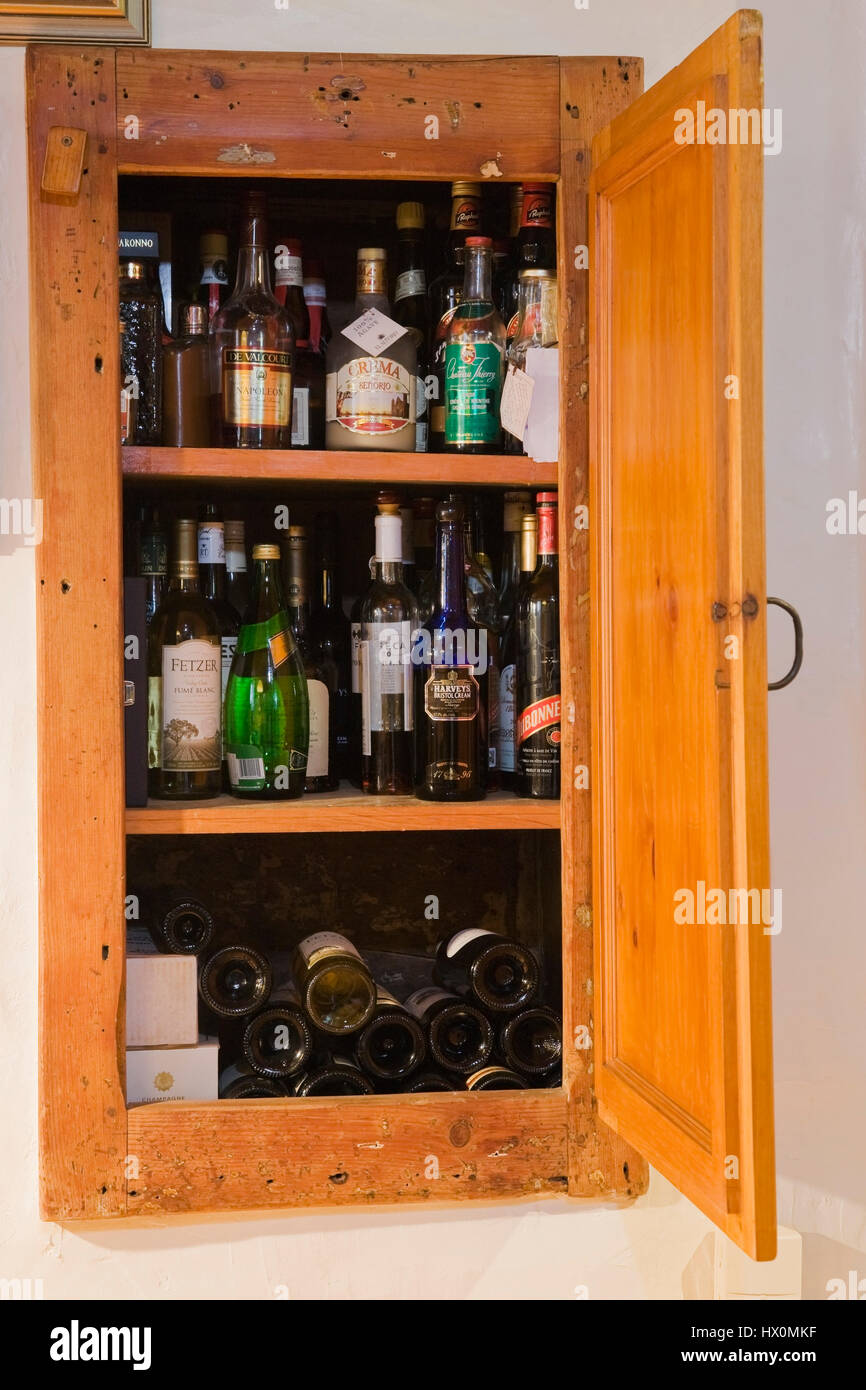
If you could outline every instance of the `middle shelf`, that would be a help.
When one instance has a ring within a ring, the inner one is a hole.
[[[461,486],[494,485],[504,487],[556,488],[557,484],[557,463],[540,463],[524,455],[468,455],[452,454],[289,449],[271,450],[225,448],[182,448],[130,446],[123,448],[123,474],[128,477],[191,479],[203,481],[233,480],[274,482],[289,481],[418,484]]]

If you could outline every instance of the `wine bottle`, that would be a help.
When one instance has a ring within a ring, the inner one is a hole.
[[[336,722],[334,706],[336,698],[338,676],[336,663],[331,657],[315,655],[310,634],[310,605],[307,530],[300,526],[290,526],[287,533],[284,554],[286,573],[287,612],[306,677],[309,707],[309,748],[304,791],[312,793],[336,789],[339,784],[336,772]]]
[[[349,729],[348,776],[352,785],[360,788],[362,783],[362,710],[361,675],[361,608],[366,595],[362,592],[355,600],[350,611],[350,660],[351,686],[349,708]],[[371,582],[374,576],[376,567],[375,557],[370,557],[368,565]]]
[[[377,1080],[394,1081],[406,1078],[420,1066],[426,1057],[426,1045],[424,1033],[417,1019],[386,990],[378,984],[375,1015],[359,1035],[356,1045],[356,1058],[363,1071]]]
[[[241,228],[236,280],[232,295],[215,316],[212,330],[220,388],[219,412],[222,441],[225,446],[259,448],[286,448],[290,446],[294,339],[289,315],[272,294],[270,250],[266,221],[267,205],[264,193],[251,192],[246,196]]]
[[[517,611],[517,690],[518,696],[516,730],[517,767],[516,788],[521,796],[557,800],[560,794],[561,708],[557,517],[557,495],[551,491],[537,494],[538,526],[538,564],[521,595]]]
[[[208,948],[214,933],[214,920],[210,911],[199,900],[189,897],[180,897],[166,905],[164,901],[155,906],[150,917],[151,935],[160,950],[172,954],[199,954]]]
[[[492,1051],[495,1036],[491,1023],[477,1007],[439,988],[425,987],[413,993],[404,1003],[406,1010],[414,1015],[426,1030],[430,1053],[435,1063],[446,1070],[466,1074],[472,1073],[487,1063]]]
[[[224,702],[228,681],[236,649],[240,618],[226,597],[225,533],[220,509],[214,504],[208,503],[201,508],[198,529],[198,555],[200,584],[203,595],[212,606],[219,622],[221,655],[221,706]],[[227,768],[224,764],[223,784],[225,789],[230,789]]]
[[[486,752],[484,711],[486,704],[487,660],[486,631],[475,626],[468,613],[464,568],[464,534],[462,506],[453,497],[437,508],[437,539],[436,600],[428,624],[419,631],[412,654],[413,663],[420,667],[419,723],[420,753],[418,796],[423,799],[471,801],[485,797],[482,778]]]
[[[531,494],[527,491],[507,491],[504,496],[503,519],[503,547],[499,586],[500,609],[503,627],[507,627],[512,617],[521,580],[521,519],[532,511]]]
[[[562,1037],[561,1018],[550,1009],[543,1007],[536,1007],[521,1011],[504,1022],[499,1032],[499,1049],[508,1066],[520,1073],[534,1078],[546,1075],[560,1066],[562,1055]]]
[[[492,243],[488,237],[468,237],[465,246],[466,263],[463,296],[446,330],[444,362],[445,366],[445,451],[464,453],[497,453],[501,447],[502,437],[499,414],[505,355],[505,329],[492,298]]]
[[[525,1008],[535,996],[539,983],[539,969],[534,955],[527,947],[500,934],[479,928],[465,928],[442,940],[437,948],[433,974],[437,984],[457,995],[474,998],[483,1008],[499,1014]]]
[[[224,525],[226,584],[225,596],[242,621],[245,616],[249,600],[249,586],[245,540],[245,524],[243,520],[225,520]]]
[[[288,239],[277,244],[274,250],[274,295],[280,305],[284,307],[291,323],[296,347],[309,341],[310,326],[309,313],[305,301],[301,242],[296,239]]]
[[[145,603],[146,622],[148,626],[165,595],[167,587],[168,561],[168,535],[162,522],[159,509],[155,506],[146,508],[146,513],[141,524],[138,540],[138,558],[137,573],[146,580]]]
[[[204,961],[199,972],[199,992],[201,1000],[211,1014],[219,1018],[237,1018],[254,1012],[267,1002],[272,984],[272,974],[269,962],[253,948],[242,945],[232,945],[221,949]]]
[[[501,786],[513,790],[516,784],[516,724],[518,636],[517,619],[517,607],[524,587],[535,570],[537,562],[537,535],[538,519],[535,513],[526,513],[521,517],[520,542],[520,580],[514,590],[513,608],[503,636],[500,657],[499,743],[498,758]]]
[[[403,1093],[415,1093],[439,1091],[448,1092],[462,1089],[463,1085],[462,1079],[455,1076],[450,1077],[443,1072],[427,1069],[412,1076],[400,1089]]]
[[[361,1030],[372,1016],[376,1006],[376,988],[371,975],[362,957],[350,941],[336,932],[322,931],[308,936],[297,945],[293,961],[293,972],[303,1006],[313,1024],[323,1032],[334,1035],[347,1035]]]
[[[502,627],[499,598],[488,567],[484,565],[475,550],[472,524],[468,520],[464,522],[464,563],[467,611],[474,624],[486,634],[487,667],[485,681],[485,698],[479,712],[481,720],[481,736],[483,745],[481,771],[483,783],[488,790],[496,789],[499,784],[497,757],[499,738],[499,649]]]
[[[285,1099],[289,1093],[277,1080],[257,1074],[244,1062],[236,1062],[220,1071],[218,1091],[220,1100],[239,1099],[269,1099],[276,1098]]]
[[[416,586],[412,591],[416,594],[418,606],[418,620],[421,625],[427,624],[435,601],[436,567],[435,539],[436,535],[436,504],[433,498],[424,497],[414,499],[412,505],[414,520],[413,531],[414,535]]]
[[[303,794],[309,743],[309,703],[303,665],[291,629],[279,577],[280,549],[274,545],[257,545],[252,553],[255,567],[252,593],[245,620],[240,628],[225,699],[225,747],[232,794],[241,797],[268,798],[293,798]]]
[[[500,1090],[527,1089],[527,1081],[516,1072],[505,1067],[494,1065],[480,1070],[467,1078],[466,1087],[467,1091],[484,1090]]]
[[[175,522],[173,563],[169,588],[151,623],[148,634],[148,790],[151,797],[162,799],[199,799],[217,796],[221,789],[221,724],[220,635],[218,616],[199,591],[195,520],[186,519]]]
[[[292,982],[285,982],[271,993],[264,1008],[251,1017],[245,1028],[242,1043],[243,1054],[248,1064],[257,1074],[278,1079],[296,1075],[306,1066],[313,1048],[313,1037],[311,1029],[301,1007],[299,998]]]
[[[374,1087],[352,1059],[340,1056],[332,1056],[327,1062],[302,1077],[295,1086],[295,1095],[301,1097],[328,1096],[367,1095],[373,1093]]]
[[[374,576],[360,610],[359,675],[361,694],[362,730],[361,781],[365,793],[410,795],[414,788],[414,708],[412,644],[416,621],[415,600],[404,584],[401,545],[402,526],[397,499],[390,493],[380,493],[375,525],[376,545]]]
[[[339,566],[340,551],[337,513],[328,511],[317,513],[314,523],[314,540],[316,563],[315,601],[310,620],[310,638],[314,657],[332,661],[336,666],[337,684],[332,707],[334,719],[336,750],[336,774],[338,778],[349,778],[349,747],[351,679],[350,668],[350,626],[342,607]]]

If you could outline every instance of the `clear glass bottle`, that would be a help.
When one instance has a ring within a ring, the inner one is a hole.
[[[161,443],[162,425],[162,357],[163,301],[159,291],[152,283],[147,261],[141,260],[121,261],[119,291],[121,319],[125,325],[122,344],[123,385],[137,397],[135,430],[131,442],[137,445],[157,445]]]
[[[487,453],[500,451],[502,436],[499,415],[505,348],[505,329],[492,298],[492,243],[488,237],[468,237],[465,249],[466,265],[463,297],[448,326],[445,341],[445,451],[464,453]]]
[[[361,777],[363,790],[372,794],[411,795],[414,788],[414,706],[412,645],[417,619],[415,599],[403,582],[402,527],[398,499],[391,494],[381,494],[375,524],[376,548],[373,580],[360,608],[361,627],[359,652],[362,717]]]
[[[556,273],[548,269],[524,269],[519,272],[519,302],[516,333],[509,343],[506,355],[508,366],[525,372],[527,351],[531,348],[552,346],[556,340],[555,320],[552,326],[550,320],[551,305],[555,306],[556,286]],[[522,440],[504,430],[503,448],[506,453],[523,454],[524,449]]]
[[[138,555],[137,574],[146,579],[145,611],[146,623],[150,624],[165,595],[168,579],[168,535],[158,508],[153,506],[146,508],[146,514],[142,521],[138,538]]]
[[[224,524],[226,579],[226,597],[240,617],[244,618],[249,599],[249,585],[245,539],[245,524],[243,520],[231,520],[227,519]]]
[[[162,443],[169,447],[208,447],[211,443],[212,379],[212,360],[205,307],[192,303],[184,309],[181,336],[163,347],[162,367],[163,375]]]

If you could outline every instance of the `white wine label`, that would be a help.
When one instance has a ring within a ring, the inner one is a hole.
[[[499,737],[498,744],[499,766],[502,771],[511,772],[515,771],[515,713],[516,691],[516,668],[514,664],[510,664],[501,671],[499,679],[500,702],[499,711]]]
[[[361,356],[346,363],[335,373],[329,373],[326,379],[326,421],[338,423],[353,433],[370,436],[390,435],[414,422],[416,411],[416,376],[399,363],[389,357]]]
[[[162,732],[159,764],[165,771],[204,772],[219,769],[221,761],[221,683],[218,639],[191,639],[176,645],[164,645],[162,655]]]
[[[356,344],[373,357],[377,357],[389,347],[408,330],[377,309],[370,308],[342,330],[344,336]]]
[[[309,710],[309,749],[306,776],[310,778],[328,776],[329,722],[329,691],[324,682],[317,680],[308,680]]]
[[[426,294],[426,277],[424,269],[413,269],[397,274],[394,298],[395,303],[403,299],[413,296]]]
[[[433,721],[460,722],[471,721],[477,717],[479,702],[479,687],[471,666],[440,666],[432,665],[425,685],[424,702],[426,715]]]
[[[227,683],[236,649],[237,643],[237,634],[223,635],[221,641],[221,698],[224,700]]]
[[[361,626],[360,622],[352,622],[350,626],[351,658],[351,686],[353,694],[361,694],[360,660]]]
[[[390,623],[363,623],[360,647],[362,709],[364,736],[364,755],[370,756],[370,732],[408,732],[414,728],[413,709],[413,669],[411,661],[412,632],[410,621]]]
[[[225,348],[222,359],[222,399],[223,419],[230,425],[265,427],[287,427],[290,423],[291,413],[292,353],[274,350],[239,348]]]
[[[198,563],[203,564],[225,564],[225,554],[224,529],[223,523],[209,523],[198,526]]]
[[[324,955],[339,953],[355,956],[358,960],[362,960],[361,955],[349,940],[338,933],[323,931],[308,936],[299,943],[297,949],[299,955],[308,968]]]
[[[445,951],[446,958],[452,958],[460,949],[471,941],[484,936],[497,936],[497,934],[484,929],[468,928],[455,933],[448,942]]]
[[[404,1001],[404,1008],[423,1021],[425,1015],[430,1006],[440,999],[447,1002],[455,1002],[454,996],[445,991],[435,987],[425,987],[414,992]]]
[[[309,387],[294,387],[293,393],[292,433],[291,438],[292,447],[306,447],[310,442],[309,419],[309,400],[310,392]]]

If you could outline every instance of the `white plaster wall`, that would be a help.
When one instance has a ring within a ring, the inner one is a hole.
[[[806,623],[807,659],[798,684],[770,699],[774,881],[784,893],[784,925],[775,945],[775,1011],[780,1215],[812,1237],[816,1268],[803,1286],[820,1297],[826,1276],[846,1275],[853,1252],[866,1252],[866,1200],[863,1175],[864,933],[861,907],[866,894],[862,539],[826,536],[825,502],[859,487],[866,495],[863,253],[866,200],[866,14],[858,0],[765,0],[767,105],[783,108],[784,151],[766,162],[766,366],[769,589],[796,602]],[[38,1220],[36,1201],[36,1053],[35,668],[32,554],[0,555],[0,1003],[3,1084],[0,1088],[0,1277],[42,1278],[46,1297],[268,1298],[282,1284],[294,1298],[572,1298],[580,1287],[592,1298],[677,1298],[705,1290],[708,1222],[659,1178],[646,1198],[626,1210],[552,1203],[454,1210],[329,1213],[144,1227],[90,1226],[67,1231]],[[266,0],[153,0],[156,46],[367,52],[633,53],[645,57],[648,86],[725,19],[734,0],[592,0],[580,11],[571,0],[533,0],[531,25],[516,0],[404,0],[361,10],[356,0],[291,0],[287,11]],[[30,495],[27,353],[27,253],[23,55],[19,48],[0,51],[0,412],[0,497]],[[787,657],[788,631],[772,621],[771,664],[780,671]]]

